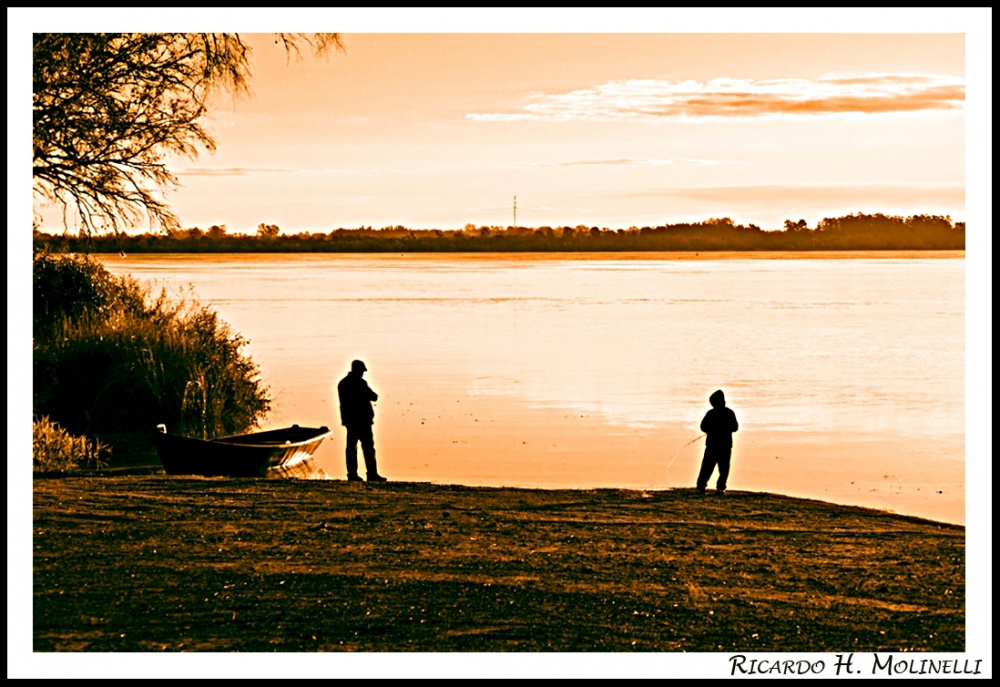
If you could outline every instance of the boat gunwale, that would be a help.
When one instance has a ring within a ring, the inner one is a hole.
[[[333,434],[333,430],[325,426],[317,428],[302,427],[294,426],[259,432],[221,437],[209,440],[191,439],[197,441],[249,448],[278,448],[299,446],[323,439]],[[246,443],[238,441],[250,437],[264,437],[268,434],[278,434],[293,429],[304,431],[314,430],[313,434],[305,438],[294,441],[285,440],[281,441],[262,441]]]

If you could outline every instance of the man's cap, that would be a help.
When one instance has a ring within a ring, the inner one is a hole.
[[[360,360],[354,360],[351,365],[352,371],[367,371],[365,364]]]

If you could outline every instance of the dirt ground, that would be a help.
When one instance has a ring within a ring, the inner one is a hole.
[[[33,648],[35,652],[317,652],[653,651],[658,652],[963,651],[965,646],[965,528],[856,508],[750,492],[701,495],[693,491],[537,490],[458,487],[411,483],[188,478],[148,475],[34,480],[33,546]]]

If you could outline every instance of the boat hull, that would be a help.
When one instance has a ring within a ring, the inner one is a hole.
[[[227,437],[207,441],[171,435],[161,431],[153,434],[152,441],[166,473],[173,475],[194,475],[214,477],[324,478],[326,474],[312,456],[325,437],[332,433],[327,427],[309,428],[296,425],[287,428]]]

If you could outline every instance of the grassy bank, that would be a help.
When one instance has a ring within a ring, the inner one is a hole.
[[[404,483],[373,485],[335,481],[273,481],[136,476],[34,480],[34,651],[661,651],[963,651],[965,643],[965,528],[867,510],[765,494],[733,492],[722,497],[679,491],[491,489]]]

